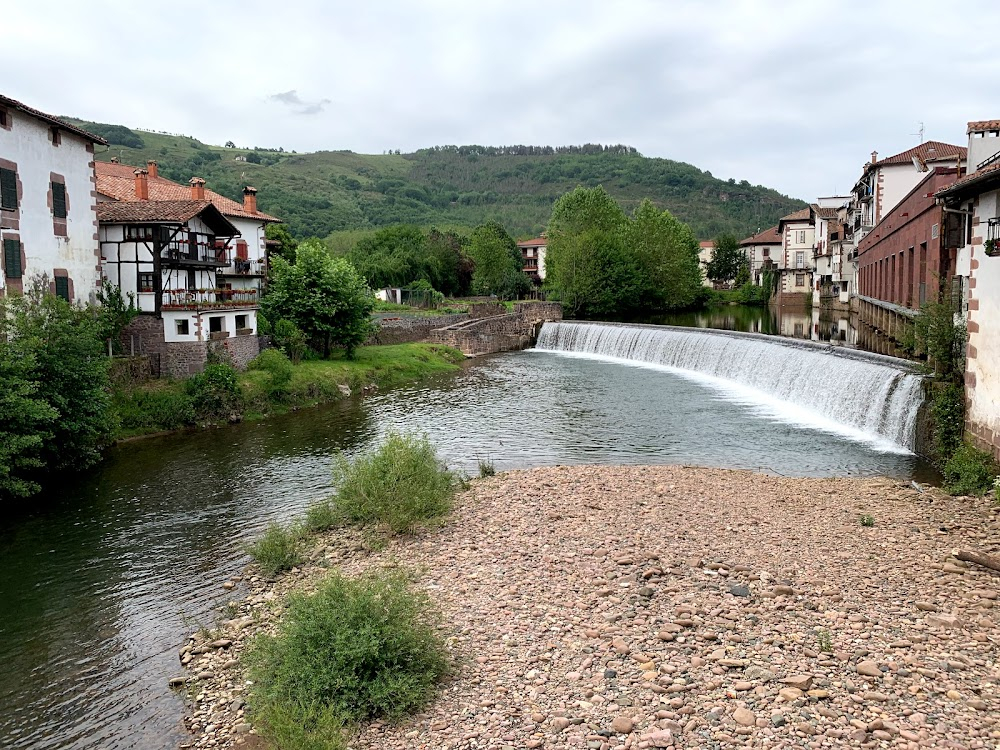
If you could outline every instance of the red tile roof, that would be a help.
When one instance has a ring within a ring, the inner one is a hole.
[[[99,193],[119,201],[136,201],[135,188],[135,170],[140,167],[107,162],[96,162],[97,188]],[[182,185],[162,177],[148,177],[149,201],[191,201],[191,187]],[[264,222],[280,222],[280,219],[262,212],[253,213],[247,212],[241,204],[206,188],[205,197],[215,205],[225,216],[254,219]]]
[[[716,245],[714,241],[702,241],[698,243],[701,249],[714,249]]]
[[[782,238],[778,230],[778,226],[774,226],[745,239],[740,242],[740,246],[751,245],[778,244],[782,244]]]
[[[810,220],[812,215],[812,209],[808,207],[783,217],[779,221],[779,231],[782,224],[786,223]]]
[[[979,131],[1000,130],[1000,120],[991,120],[987,121],[973,121],[968,123],[967,132],[968,133]]]
[[[18,101],[0,94],[0,106],[9,108],[19,110],[29,115],[77,135],[93,143],[107,145],[107,143],[103,138],[68,123],[54,116],[45,113],[30,107]]]
[[[837,217],[837,209],[833,208],[826,208],[818,206],[818,204],[812,204],[811,208],[819,218],[832,219]]]
[[[179,200],[149,200],[136,201],[98,202],[96,211],[98,220],[103,223],[116,224],[183,224],[195,217],[200,217],[219,236],[234,236],[240,233],[211,201]]]
[[[1000,160],[984,168],[970,174],[943,188],[935,193],[936,196],[942,196],[957,195],[963,193],[973,193],[976,192],[968,189],[981,182],[991,181],[995,178],[1000,178]],[[990,187],[991,190],[996,188]]]
[[[541,247],[547,245],[547,239],[543,237],[518,242],[517,245],[519,247]]]
[[[928,141],[898,154],[877,161],[873,166],[911,163],[913,158],[917,157],[924,161],[930,161],[942,159],[953,159],[960,156],[964,160],[967,156],[967,148],[936,141]]]

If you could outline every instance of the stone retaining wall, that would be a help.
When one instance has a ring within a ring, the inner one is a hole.
[[[536,339],[542,322],[562,319],[562,309],[559,303],[534,301],[516,304],[513,312],[481,319],[464,321],[433,331],[432,340],[460,349],[467,356],[477,356],[493,353],[528,348]]]

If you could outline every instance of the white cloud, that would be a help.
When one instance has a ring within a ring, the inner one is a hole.
[[[216,144],[227,140],[299,150],[344,149],[375,153],[449,143],[528,143],[556,145],[589,141],[630,143],[645,154],[687,161],[718,176],[764,184],[801,198],[849,190],[872,149],[886,155],[915,145],[918,122],[925,122],[926,137],[962,143],[967,120],[1000,117],[1000,59],[988,29],[1000,28],[1000,6],[985,0],[972,0],[954,14],[928,0],[873,3],[847,0],[835,5],[778,0],[680,1],[459,0],[287,1],[133,3],[122,0],[97,0],[84,6],[65,0],[43,4],[18,3],[4,10],[4,26],[14,30],[0,47],[4,93],[51,112],[193,135]]]

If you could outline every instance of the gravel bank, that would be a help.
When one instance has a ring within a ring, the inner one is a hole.
[[[511,472],[474,482],[446,526],[371,553],[355,531],[324,538],[306,567],[273,583],[251,578],[239,615],[206,638],[196,637],[182,650],[193,708],[186,721],[193,734],[190,747],[257,746],[257,739],[243,717],[242,678],[236,661],[245,636],[272,623],[285,590],[307,586],[333,564],[350,573],[395,561],[414,568],[447,616],[449,643],[460,661],[458,673],[426,711],[400,726],[369,725],[352,745],[359,750],[513,748],[903,747],[994,748],[1000,739],[1000,668],[997,661],[999,575],[950,559],[953,549],[1000,550],[1000,514],[984,500],[952,497],[884,479],[792,479],[735,471],[679,467],[560,467]],[[861,526],[862,514],[874,516],[874,527]]]

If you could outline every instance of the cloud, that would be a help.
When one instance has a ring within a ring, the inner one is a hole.
[[[303,99],[298,95],[297,91],[293,89],[285,92],[281,92],[267,96],[268,99],[285,105],[292,109],[296,114],[305,115],[312,115],[321,113],[327,105],[331,104],[331,99],[322,99],[314,101],[308,101]]]

